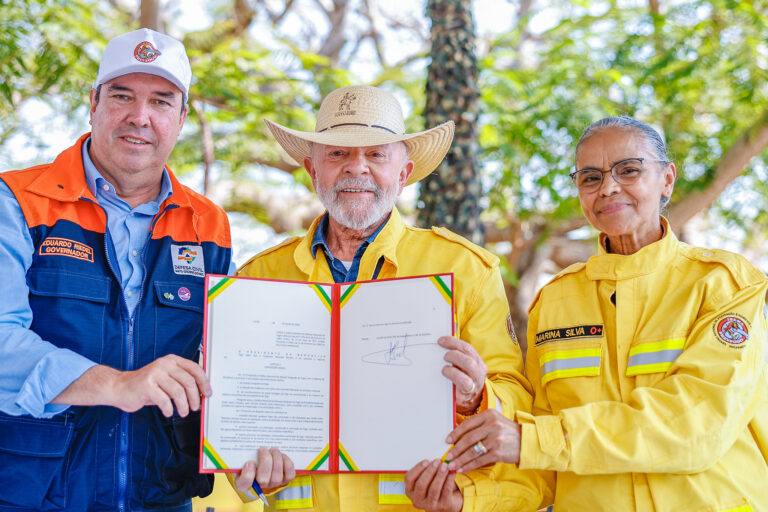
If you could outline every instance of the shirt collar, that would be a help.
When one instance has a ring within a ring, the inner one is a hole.
[[[311,250],[313,258],[317,258],[317,251],[319,247],[322,247],[326,254],[330,256],[333,256],[327,244],[325,234],[327,230],[329,219],[327,211],[321,219],[316,230],[312,241]],[[361,243],[361,246],[366,247],[371,244],[389,221],[391,214],[374,232]]]
[[[82,146],[82,158],[85,175],[86,183],[91,192],[97,197],[101,195],[103,185],[109,183],[98,170],[89,155],[89,150],[91,139],[89,136]],[[165,167],[162,174],[161,189],[159,194],[155,201],[158,205],[172,195],[173,191],[170,177]],[[114,186],[109,184],[111,189],[114,191]]]
[[[664,234],[661,239],[648,245],[631,255],[621,255],[607,252],[605,245],[605,234],[600,235],[598,254],[589,258],[586,264],[587,277],[592,280],[599,280],[603,279],[614,280],[629,279],[652,273],[667,266],[677,253],[680,243],[670,228],[666,218],[660,217]]]

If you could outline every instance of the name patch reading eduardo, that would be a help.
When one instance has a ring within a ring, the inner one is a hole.
[[[549,342],[564,341],[572,339],[602,337],[603,333],[603,325],[581,325],[570,327],[546,330],[535,334],[535,346]]]
[[[49,256],[53,255],[70,257],[94,263],[94,253],[91,247],[76,241],[63,238],[53,237],[49,237],[43,241],[39,248],[39,255],[44,256]]]

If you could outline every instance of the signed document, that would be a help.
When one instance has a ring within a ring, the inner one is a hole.
[[[325,472],[405,472],[421,460],[439,458],[448,448],[443,439],[454,427],[453,387],[442,374],[445,350],[436,344],[439,337],[453,334],[453,278],[452,274],[338,284],[319,284],[207,275],[207,300],[203,366],[210,379],[214,394],[203,402],[200,472],[237,471],[249,460],[257,460],[258,446],[276,446],[293,460],[297,470]]]

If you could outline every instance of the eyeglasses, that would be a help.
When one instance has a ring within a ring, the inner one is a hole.
[[[615,163],[608,172],[597,169],[584,169],[575,171],[569,175],[580,192],[593,192],[599,189],[603,182],[605,174],[610,173],[614,180],[621,185],[631,185],[638,181],[644,170],[642,162],[662,162],[667,165],[669,161],[660,159],[640,158],[631,158]]]

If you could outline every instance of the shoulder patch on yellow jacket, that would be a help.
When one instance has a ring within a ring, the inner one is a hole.
[[[243,270],[256,260],[274,252],[286,246],[296,243],[302,239],[302,237],[294,236],[296,237],[291,237],[278,244],[267,249],[257,254],[252,257],[237,269],[235,275],[239,275]]]
[[[467,248],[477,255],[488,267],[493,267],[498,264],[499,258],[487,250],[473,243],[462,236],[452,232],[444,227],[432,227],[432,232],[440,237],[459,244]]]
[[[535,305],[538,301],[542,292],[545,287],[567,275],[576,273],[582,270],[586,266],[586,262],[578,262],[570,265],[564,269],[559,272],[554,276],[543,286],[539,289],[527,310],[529,314]]]
[[[766,275],[741,255],[724,250],[689,246],[684,246],[684,251],[687,256],[696,260],[711,263],[717,263],[725,267],[739,286],[741,288],[755,284],[766,279]]]

